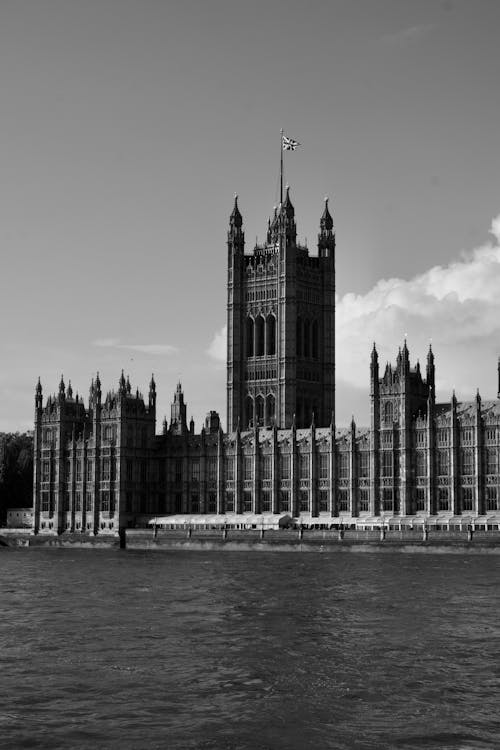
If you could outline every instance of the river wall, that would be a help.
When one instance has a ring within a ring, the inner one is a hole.
[[[0,529],[0,546],[23,548],[51,547],[56,548],[118,549],[158,551],[214,551],[319,552],[323,553],[342,552],[391,552],[474,553],[500,554],[500,531],[461,531],[431,530],[425,534],[420,530],[348,530],[344,531],[296,530],[287,529],[277,530],[171,530],[127,529],[120,535],[92,535],[69,533],[59,535],[34,535],[28,530],[12,530]]]

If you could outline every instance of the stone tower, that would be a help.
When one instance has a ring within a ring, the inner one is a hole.
[[[246,254],[242,218],[236,198],[230,218],[228,236],[228,307],[227,408],[228,431],[263,426],[291,427],[294,420],[297,427],[309,426],[313,421],[319,427],[334,424],[335,392],[335,234],[327,198],[320,222],[317,256],[310,256],[307,247],[298,243],[294,210],[287,187],[285,199],[268,222],[266,242],[261,245],[256,244],[251,254]]]

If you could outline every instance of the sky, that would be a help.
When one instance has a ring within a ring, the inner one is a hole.
[[[208,409],[218,409],[225,423],[226,230],[235,192],[243,215],[248,249],[264,237],[267,221],[278,198],[280,128],[302,145],[285,156],[285,175],[295,207],[299,238],[314,251],[324,196],[328,194],[337,232],[337,423],[368,423],[369,351],[376,340],[381,363],[394,360],[406,334],[412,363],[425,358],[430,339],[435,353],[438,400],[471,398],[479,387],[483,398],[496,398],[500,329],[500,55],[498,51],[500,4],[497,0],[286,0],[0,0],[0,432],[32,429],[35,385],[40,375],[45,396],[57,390],[61,376],[86,398],[91,379],[99,370],[104,392],[116,387],[122,369],[145,394],[153,372],[158,389],[158,430],[179,379],[198,429]]]

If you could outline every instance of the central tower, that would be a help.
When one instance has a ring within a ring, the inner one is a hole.
[[[228,431],[259,426],[290,428],[294,420],[297,427],[329,425],[334,422],[335,394],[335,234],[327,198],[320,222],[317,256],[310,256],[307,247],[297,243],[295,212],[287,187],[285,198],[268,222],[266,242],[261,245],[256,244],[251,254],[245,254],[243,223],[236,196],[229,223],[228,240],[228,294],[227,411]]]

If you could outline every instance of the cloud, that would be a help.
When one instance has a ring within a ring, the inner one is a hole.
[[[158,356],[173,354],[178,352],[177,348],[171,345],[165,344],[130,344],[120,343],[120,339],[114,338],[95,339],[92,343],[93,346],[134,351],[149,355]]]
[[[425,357],[431,339],[436,357],[437,389],[445,392],[440,395],[448,398],[453,388],[469,398],[477,385],[489,395],[496,392],[496,358],[500,344],[500,216],[493,220],[491,230],[494,241],[472,251],[446,266],[436,266],[408,280],[395,278],[380,281],[364,295],[348,294],[337,300],[337,370],[338,392],[342,389],[341,381],[360,388],[368,388],[370,350],[375,340],[380,352],[394,361],[398,345],[402,344],[406,333],[412,359]]]
[[[207,352],[212,359],[219,363],[225,363],[227,354],[227,325],[225,325],[217,332],[215,334],[211,343],[207,350]]]

